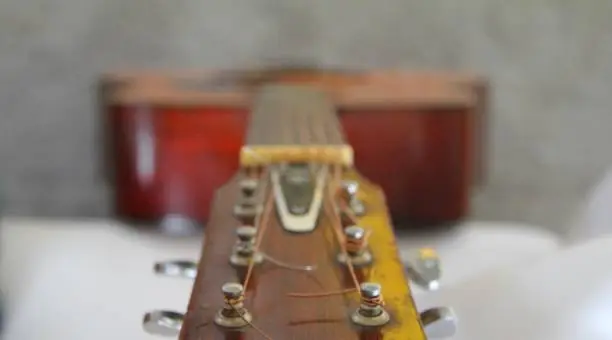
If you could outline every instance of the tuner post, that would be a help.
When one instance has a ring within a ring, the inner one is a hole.
[[[239,184],[240,190],[244,198],[245,197],[253,197],[258,187],[258,180],[253,178],[246,178],[241,180]]]
[[[390,314],[383,308],[382,289],[381,284],[370,282],[362,283],[360,287],[361,301],[359,308],[352,314],[351,319],[354,323],[360,326],[371,327],[378,327],[387,324],[390,320]]]
[[[224,307],[218,311],[214,319],[215,324],[221,327],[234,329],[237,328],[241,328],[249,325],[252,320],[252,315],[248,312],[244,306],[244,287],[238,283],[227,283],[222,286],[222,291],[225,303]]]
[[[257,215],[261,213],[262,209],[261,205],[258,202],[255,197],[243,197],[238,204],[235,205],[234,210],[234,216],[240,221],[244,224],[254,224],[255,219]]]
[[[436,290],[440,287],[441,271],[441,266],[440,259],[436,251],[431,248],[421,248],[418,252],[417,256],[406,265],[406,271],[410,279],[416,284],[428,290]]]
[[[357,181],[349,180],[342,180],[342,196],[345,201],[352,212],[357,216],[363,216],[365,213],[365,207],[362,201],[358,199],[357,194],[359,190],[359,184]]]
[[[237,241],[234,247],[233,252],[230,258],[230,263],[236,267],[248,267],[251,262],[258,264],[263,262],[263,255],[255,250],[255,239],[257,232],[256,227],[246,225],[245,226],[241,226],[236,229]]]
[[[257,215],[261,213],[262,207],[259,203],[255,194],[259,186],[259,180],[252,178],[243,178],[238,184],[241,192],[241,196],[238,203],[234,206],[234,216],[240,221],[245,224],[253,224]]]
[[[367,246],[367,235],[366,230],[359,226],[353,225],[344,229],[345,235],[345,241],[346,253],[342,252],[337,257],[339,262],[345,264],[350,261],[353,266],[359,267],[368,265],[372,263],[373,259],[372,255]]]

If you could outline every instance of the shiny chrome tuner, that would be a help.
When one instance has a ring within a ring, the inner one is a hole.
[[[338,254],[338,262],[345,264],[350,261],[352,265],[359,267],[371,264],[373,259],[371,254],[367,246],[366,231],[361,227],[353,225],[344,229],[346,244],[345,244],[347,252],[346,254],[342,253]]]
[[[186,236],[196,234],[200,230],[201,226],[197,221],[186,216],[179,214],[167,214],[160,221],[158,226],[161,231],[166,234],[180,236]]]
[[[167,276],[172,277],[177,277],[189,279],[195,279],[197,274],[197,263],[193,261],[183,260],[172,260],[170,261],[166,261],[158,262],[154,264],[154,272],[159,275]]]
[[[156,310],[145,314],[143,320],[143,328],[146,332],[151,334],[172,337],[177,336],[180,332],[183,322],[184,314],[172,311],[162,310]]]
[[[259,203],[255,197],[243,197],[234,207],[234,216],[240,221],[244,224],[248,224],[250,225],[254,224],[255,219],[258,214],[262,211],[263,207]]]
[[[455,335],[457,328],[457,318],[453,310],[448,307],[436,307],[425,310],[419,314],[426,334],[429,339],[443,339]]]
[[[240,267],[248,267],[252,262],[256,264],[263,262],[263,257],[261,253],[255,251],[255,239],[257,232],[256,228],[252,226],[239,226],[236,231],[237,237],[238,239],[234,247],[233,252],[230,258],[230,262],[233,266]]]
[[[417,256],[406,264],[406,271],[411,280],[416,284],[428,290],[436,290],[440,287],[441,270],[441,266],[439,257],[436,251],[430,248],[423,248],[418,251]]]
[[[251,178],[245,178],[247,179],[242,179],[239,184],[240,190],[243,196],[246,197],[253,197],[257,189],[259,184],[258,180]]]
[[[357,310],[351,315],[351,319],[356,325],[368,327],[379,327],[385,325],[390,321],[390,316],[386,310],[382,307],[382,286],[377,283],[368,282],[360,284],[361,302]]]
[[[243,304],[244,296],[244,289],[242,285],[238,283],[227,283],[222,286],[222,292],[224,297],[225,305],[222,309],[218,311],[214,319],[215,324],[221,327],[233,329],[247,326],[252,321],[252,316],[246,309]]]
[[[365,207],[363,203],[357,198],[357,194],[359,189],[359,184],[357,181],[345,180],[342,182],[342,186],[343,192],[349,206],[353,213],[357,216],[361,216],[365,214]]]

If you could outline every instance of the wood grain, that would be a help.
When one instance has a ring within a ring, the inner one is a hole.
[[[287,85],[269,85],[261,88],[253,106],[249,123],[249,128],[246,140],[246,145],[341,145],[345,143],[343,133],[337,117],[335,108],[327,94],[311,86]]]
[[[318,293],[353,287],[345,269],[334,259],[339,249],[331,230],[331,214],[324,213],[314,233],[303,235],[295,235],[283,232],[273,211],[261,248],[266,253],[284,262],[302,265],[318,265],[317,271],[311,272],[296,271],[278,267],[268,262],[256,268],[253,284],[247,293],[246,306],[254,317],[253,323],[272,339],[277,340],[291,339],[346,340],[356,339],[413,340],[426,340],[424,335],[399,258],[383,195],[380,189],[365,181],[355,173],[349,173],[352,179],[360,181],[362,189],[360,197],[368,207],[369,214],[364,217],[365,227],[371,230],[373,235],[370,245],[375,261],[372,267],[359,271],[358,276],[363,280],[373,280],[382,284],[387,308],[392,316],[392,322],[379,331],[367,333],[354,327],[349,320],[349,315],[358,305],[358,294],[317,298],[291,298],[287,293]],[[179,340],[264,339],[261,334],[252,328],[248,328],[241,334],[228,334],[212,323],[213,314],[223,306],[220,288],[223,283],[237,280],[236,273],[228,263],[237,223],[230,214],[237,190],[235,179],[217,194],[197,277],[181,334]]]

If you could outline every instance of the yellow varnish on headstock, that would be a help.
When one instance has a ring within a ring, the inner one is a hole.
[[[391,315],[391,322],[382,328],[383,340],[427,340],[412,295],[409,283],[399,256],[393,229],[386,205],[384,195],[380,189],[353,170],[349,170],[344,176],[344,179],[358,181],[360,189],[357,194],[358,198],[364,203],[367,211],[362,217],[358,218],[358,224],[370,233],[368,242],[374,261],[372,265],[363,269],[364,281],[375,282],[381,285],[385,303],[385,308]],[[434,249],[424,249],[425,255],[430,254],[430,250],[435,254]],[[354,293],[352,298],[358,301],[358,296]]]

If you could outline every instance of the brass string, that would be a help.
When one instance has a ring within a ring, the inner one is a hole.
[[[267,226],[269,217],[272,206],[273,199],[268,195],[265,200],[264,208],[261,215],[259,215],[257,221],[256,219],[254,227],[258,230],[254,247],[254,251],[257,252],[263,239],[264,234]],[[255,325],[249,320],[244,317],[244,313],[240,313],[235,306],[236,304],[245,301],[244,292],[238,300],[226,300],[226,303],[237,312],[244,321],[263,337],[267,340],[274,340],[261,329]],[[243,285],[245,292],[248,288],[248,286],[254,267],[254,261],[251,259],[248,266],[247,271]],[[261,175],[263,176],[267,176],[267,170]]]
[[[344,235],[342,232],[342,226],[339,215],[334,205],[335,201],[334,200],[340,175],[339,171],[340,167],[333,167],[332,175],[332,179],[329,183],[328,190],[325,201],[325,211],[331,218],[333,233],[343,255],[348,258],[348,253]],[[347,261],[347,267],[352,280],[355,287],[341,290],[318,293],[289,293],[288,296],[298,298],[308,298],[325,297],[337,295],[342,295],[353,292],[360,291],[360,284],[355,271],[354,267],[350,261]]]

